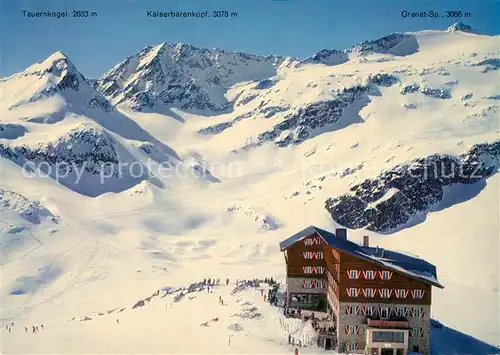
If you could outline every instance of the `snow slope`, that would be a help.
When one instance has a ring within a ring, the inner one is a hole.
[[[231,295],[232,286],[186,295],[181,302],[173,302],[173,296],[155,296],[142,307],[131,309],[137,302],[151,296],[157,289],[185,287],[204,278],[254,279],[272,276],[283,281],[285,269],[278,242],[310,224],[332,230],[337,224],[325,208],[325,200],[346,193],[354,185],[413,160],[435,154],[460,155],[476,144],[494,142],[499,136],[498,97],[500,93],[495,58],[499,58],[498,38],[465,32],[457,28],[453,31],[425,31],[363,44],[346,51],[348,58],[298,62],[175,45],[152,46],[126,60],[95,82],[102,95],[59,53],[22,73],[1,80],[0,87],[6,94],[1,108],[1,190],[1,298],[2,352],[9,353],[203,353],[284,353],[292,351],[285,338],[290,331],[299,337],[307,335],[306,325],[282,323],[279,310],[264,303],[257,289]],[[425,218],[380,235],[363,229],[348,230],[348,238],[358,242],[368,233],[372,244],[416,254],[435,264],[444,290],[433,290],[432,316],[446,326],[432,329],[432,347],[435,354],[495,353],[499,344],[498,175],[496,171],[472,184],[455,184],[444,189],[443,198],[425,213]],[[23,174],[21,162],[94,162],[99,170],[103,153],[112,163],[137,163],[148,168],[140,178],[117,176],[100,185],[86,169],[84,183],[76,183],[73,175],[64,180]],[[190,100],[136,110],[137,92],[160,93],[167,87],[154,81],[162,74],[177,73],[183,82],[198,86]],[[118,105],[109,111],[88,104],[90,97],[105,97]],[[28,220],[17,206],[35,206],[37,220]],[[383,46],[403,37],[406,50],[392,51]],[[25,333],[24,326],[44,324],[44,330],[35,335]],[[63,83],[69,72],[79,83],[78,91]],[[260,313],[261,318],[245,319],[233,315],[240,312]],[[184,106],[188,103],[210,103],[211,108]],[[167,162],[177,170],[165,172],[159,164]],[[305,353],[319,353],[315,346],[301,349]],[[216,299],[220,294],[229,305],[219,306]],[[5,328],[7,322],[16,322],[11,334]],[[194,342],[188,334],[195,334],[202,339]],[[5,205],[5,197],[18,203]],[[222,74],[214,68],[224,63]],[[160,63],[161,71],[154,71],[155,63]],[[219,84],[206,78],[220,78]]]

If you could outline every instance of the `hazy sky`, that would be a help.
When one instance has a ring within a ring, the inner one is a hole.
[[[1,31],[2,61],[0,67],[1,77],[23,70],[34,62],[39,62],[57,50],[63,50],[85,76],[96,77],[127,57],[148,45],[154,45],[163,42],[181,42],[190,44],[265,55],[274,54],[304,58],[324,48],[342,49],[366,40],[373,39],[395,32],[413,31],[425,29],[444,29],[459,19],[446,17],[446,10],[462,11],[463,16],[461,20],[485,34],[500,34],[500,0],[442,1],[396,1],[382,0],[372,1],[298,0],[160,0],[156,1],[146,0],[4,0],[1,4]],[[225,18],[151,18],[146,15],[148,10],[157,11],[204,11],[225,10],[238,15]],[[29,18],[23,16],[23,11],[62,11],[89,10],[89,18]],[[444,17],[436,18],[402,18],[402,10],[413,11],[435,11]],[[98,16],[90,16],[91,12],[95,12]]]

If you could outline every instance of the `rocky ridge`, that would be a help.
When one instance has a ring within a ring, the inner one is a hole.
[[[354,229],[365,228],[372,231],[383,233],[390,233],[403,226],[419,215],[430,211],[443,200],[444,188],[456,184],[472,184],[487,178],[498,171],[500,164],[500,140],[490,143],[476,144],[466,152],[458,156],[454,156],[443,154],[437,154],[414,160],[385,171],[373,179],[367,179],[362,182],[351,187],[349,193],[326,200],[325,207],[335,221],[348,228]]]

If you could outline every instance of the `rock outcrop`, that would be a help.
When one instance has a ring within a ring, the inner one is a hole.
[[[350,193],[326,200],[325,207],[336,222],[353,229],[365,228],[376,232],[387,233],[407,224],[412,218],[420,214],[428,212],[443,199],[443,188],[455,184],[472,184],[488,177],[498,171],[500,157],[500,140],[492,143],[477,144],[465,153],[458,156],[438,154],[412,161],[406,164],[398,165],[391,169],[383,172],[375,178],[366,180],[350,188]]]

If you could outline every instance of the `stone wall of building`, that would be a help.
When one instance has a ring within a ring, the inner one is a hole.
[[[366,342],[366,314],[372,311],[379,312],[382,307],[388,307],[390,314],[396,314],[404,315],[408,321],[410,329],[409,344],[409,349],[411,352],[416,344],[419,348],[419,351],[423,354],[430,354],[430,305],[398,305],[379,303],[344,303],[340,303],[340,312],[337,331],[339,344],[339,351],[344,352],[350,352],[347,344],[358,343],[358,352],[363,352]],[[345,326],[352,326],[350,334],[346,334]],[[422,329],[419,331],[412,331],[412,329]],[[368,309],[370,307],[374,308]]]

